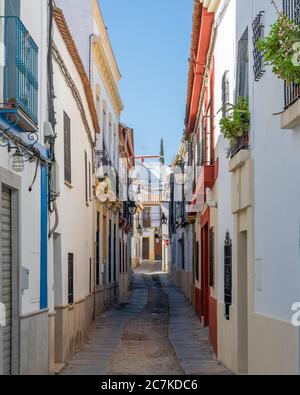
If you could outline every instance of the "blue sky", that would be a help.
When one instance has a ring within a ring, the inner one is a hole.
[[[193,0],[99,0],[101,9],[122,76],[120,91],[125,107],[122,117],[122,122],[135,129],[136,154],[159,154],[160,146],[160,139],[164,138],[165,146],[166,165],[171,161],[178,149],[184,126],[189,51],[191,35]]]

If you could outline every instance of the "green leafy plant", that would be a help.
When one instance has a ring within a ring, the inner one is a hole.
[[[250,121],[249,102],[248,97],[239,97],[236,105],[230,104],[226,104],[226,109],[227,115],[220,120],[220,125],[221,131],[226,139],[228,139],[231,147],[235,145],[238,139],[244,137],[248,137]]]
[[[272,26],[269,35],[263,39],[258,39],[257,46],[258,50],[262,53],[265,63],[273,67],[273,73],[283,80],[290,84],[294,83],[299,84],[300,82],[300,26],[290,19],[283,13],[279,13],[278,19]]]

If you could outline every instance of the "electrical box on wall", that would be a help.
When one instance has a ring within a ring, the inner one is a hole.
[[[51,176],[51,193],[57,197],[59,197],[60,193],[60,170],[59,163],[56,161],[55,161],[52,167]]]
[[[29,288],[29,270],[27,268],[21,267],[21,284],[20,284],[22,291],[30,289]]]

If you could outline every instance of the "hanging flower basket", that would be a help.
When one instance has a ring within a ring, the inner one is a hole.
[[[288,84],[300,84],[300,26],[293,21],[284,14],[279,12],[277,21],[272,25],[270,33],[266,38],[258,40],[257,47],[262,54],[266,64],[272,66],[273,72],[276,76],[283,80]]]
[[[239,97],[236,105],[230,104],[226,104],[227,115],[220,120],[220,125],[221,131],[225,138],[229,141],[230,149],[235,147],[239,141],[247,141],[248,145],[248,137],[250,121],[249,102],[248,97]]]

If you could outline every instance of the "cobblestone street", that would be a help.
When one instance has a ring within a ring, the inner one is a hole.
[[[68,375],[122,375],[141,374],[150,375],[174,375],[189,374],[201,375],[206,374],[217,375],[229,373],[216,359],[209,344],[207,331],[201,327],[191,307],[187,302],[181,292],[174,287],[166,274],[161,273],[161,264],[144,263],[135,273],[132,285],[132,291],[127,303],[111,309],[97,319],[96,325],[90,334],[89,342],[82,351],[77,354],[61,374]]]

